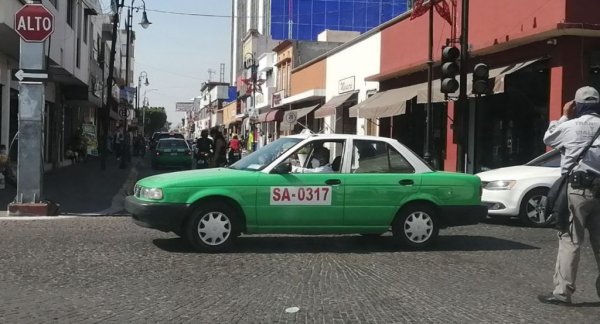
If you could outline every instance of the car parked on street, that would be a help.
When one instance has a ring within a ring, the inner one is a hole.
[[[159,140],[165,138],[177,138],[184,139],[184,138],[183,134],[174,132],[154,132],[152,136],[149,143],[149,148],[150,150],[154,150]]]
[[[157,169],[167,167],[175,167],[192,168],[193,164],[193,158],[191,149],[185,140],[178,138],[164,138],[159,140],[154,151],[152,153],[151,165],[153,169]]]
[[[137,182],[133,195],[126,198],[126,208],[138,225],[165,231],[171,231],[187,239],[195,249],[217,251],[225,249],[241,234],[277,233],[300,234],[359,234],[377,236],[391,229],[396,240],[411,248],[424,248],[434,243],[440,229],[452,226],[475,224],[487,211],[480,201],[481,185],[479,177],[467,174],[435,171],[409,149],[394,139],[380,137],[337,134],[303,134],[281,138],[250,154],[229,167],[177,172],[147,177]]]
[[[559,151],[553,150],[542,155],[523,165],[506,167],[487,171],[475,174],[481,178],[483,188],[482,201],[488,208],[488,214],[493,217],[518,217],[526,226],[543,227],[551,225],[553,220],[545,215],[544,208],[549,188],[560,176],[560,167],[561,157]]]

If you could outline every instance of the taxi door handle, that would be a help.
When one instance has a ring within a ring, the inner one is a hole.
[[[399,181],[399,184],[405,186],[409,185],[413,185],[414,183],[414,181],[410,179],[403,179]]]
[[[330,185],[337,185],[341,184],[341,180],[337,179],[329,179],[325,181],[325,184]]]

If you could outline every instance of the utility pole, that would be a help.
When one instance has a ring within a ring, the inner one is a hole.
[[[113,25],[111,39],[111,48],[109,62],[109,69],[105,87],[106,89],[106,101],[103,108],[103,134],[101,144],[101,170],[106,170],[107,148],[107,142],[110,120],[110,105],[112,97],[112,91],[116,50],[116,46],[117,32],[119,20],[119,9],[124,6],[124,0],[121,0],[120,4],[117,5],[113,17]],[[119,0],[112,0],[115,1]]]

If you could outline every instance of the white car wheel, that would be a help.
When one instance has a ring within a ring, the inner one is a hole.
[[[527,193],[524,197],[520,207],[520,212],[519,216],[522,222],[526,225],[536,227],[545,227],[549,225],[553,220],[547,217],[546,216],[544,210],[546,202],[548,190],[543,188],[537,188]]]

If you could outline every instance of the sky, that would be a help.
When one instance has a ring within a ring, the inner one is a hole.
[[[136,33],[134,81],[136,85],[141,72],[146,71],[150,86],[141,85],[140,104],[144,98],[144,91],[151,107],[165,107],[168,120],[175,126],[180,123],[185,113],[175,112],[175,102],[186,101],[200,94],[201,83],[209,80],[209,69],[213,70],[211,81],[219,81],[219,71],[221,62],[225,64],[224,82],[230,82],[231,0],[145,0],[148,20],[152,23],[146,30],[139,25],[142,17],[142,10],[133,13],[133,29]],[[110,12],[110,0],[100,0],[104,13]],[[120,17],[123,28],[127,10]],[[142,0],[134,0],[134,6],[142,6]],[[209,17],[201,15],[215,15],[228,17]],[[131,0],[125,0],[125,5],[131,5]],[[158,12],[166,11],[174,13]]]

